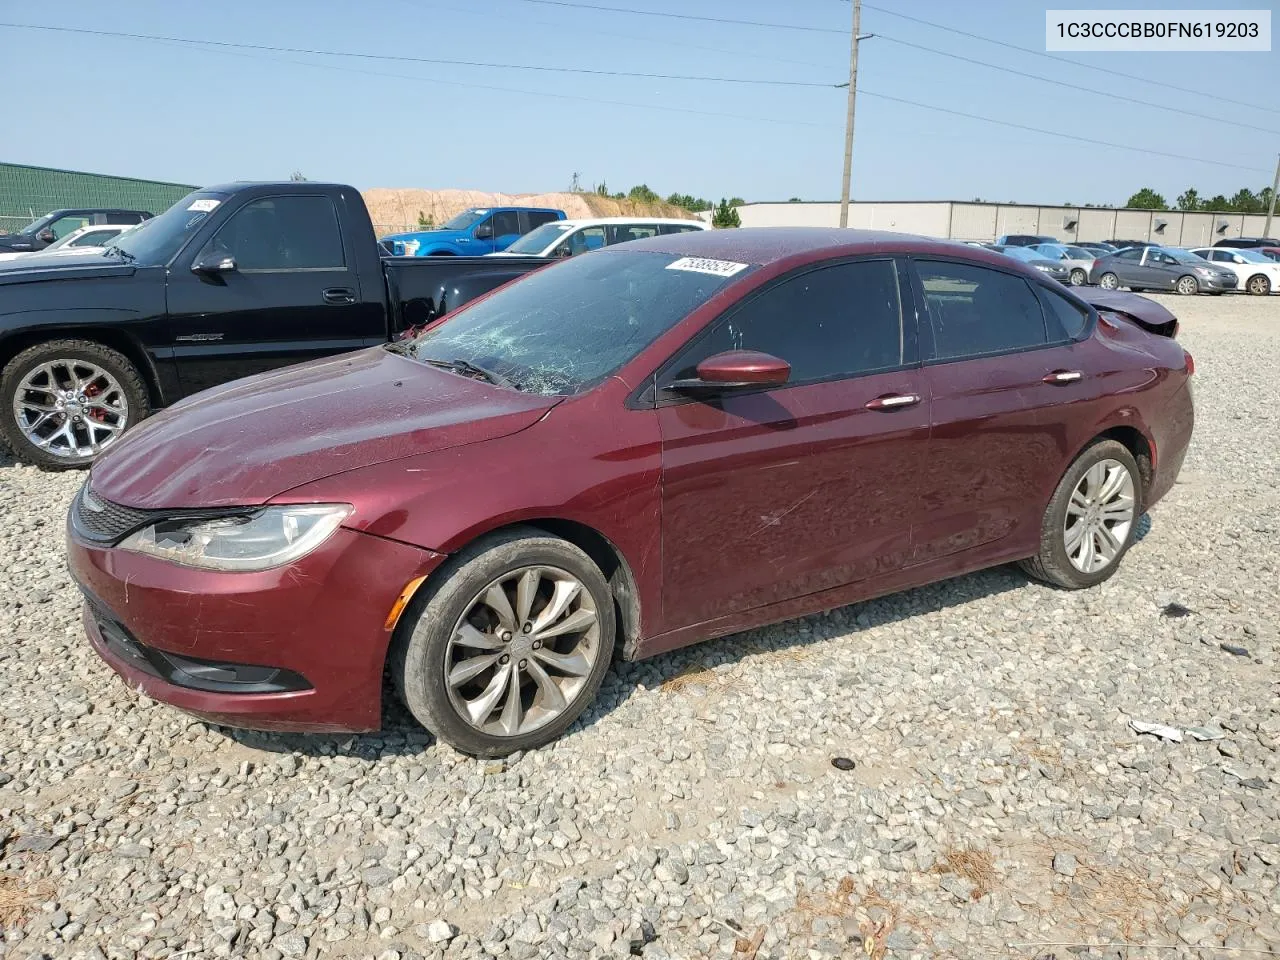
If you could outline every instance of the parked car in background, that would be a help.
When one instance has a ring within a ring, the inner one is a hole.
[[[154,409],[216,384],[289,364],[381,343],[547,263],[542,258],[382,258],[360,193],[347,186],[309,182],[228,184],[196,191],[159,216],[117,237],[98,257],[40,251],[0,264],[0,436],[18,458],[50,468],[85,466]]]
[[[564,258],[625,242],[656,236],[710,229],[710,225],[702,221],[668,218],[649,218],[619,217],[557,221],[545,224],[519,239],[505,250],[489,255],[494,257],[517,256],[533,256],[553,258]]]
[[[1117,239],[1113,239],[1107,242],[1116,250],[1126,249],[1135,247],[1158,246],[1158,244],[1154,244],[1148,240],[1131,239],[1127,240]]]
[[[1116,251],[1119,248],[1110,243],[1098,241],[1080,241],[1073,245],[1090,251],[1094,257],[1103,256]]]
[[[547,223],[566,219],[565,211],[542,208],[515,207],[471,208],[446,222],[442,228],[402,233],[384,237],[379,242],[386,251],[395,256],[477,256],[504,250],[521,236]]]
[[[1040,254],[1047,260],[1056,262],[1067,269],[1071,285],[1080,286],[1087,284],[1089,271],[1096,257],[1093,252],[1079,245],[1053,244],[1040,244],[1027,248]]]
[[[1057,238],[1045,235],[1032,235],[1012,234],[1002,236],[997,239],[996,243],[1002,246],[1031,246],[1042,243],[1054,243],[1059,242]]]
[[[1240,237],[1220,240],[1214,243],[1214,247],[1247,248],[1280,247],[1280,239],[1265,237]]]
[[[135,225],[153,216],[150,212],[103,208],[78,208],[55,210],[19,231],[11,234],[0,234],[0,252],[24,252],[42,250],[68,234],[87,226],[114,224]]]
[[[32,256],[36,254],[49,255],[61,252],[68,253],[100,253],[105,245],[124,231],[132,229],[132,225],[107,225],[83,227],[68,234],[51,244],[42,251],[14,252],[0,253],[0,261],[5,261]]]
[[[1190,252],[1218,266],[1226,268],[1235,274],[1239,288],[1253,295],[1267,295],[1280,290],[1280,263],[1274,261],[1255,249],[1220,247],[1193,248]]]
[[[1003,245],[1000,251],[1003,255],[1023,262],[1047,276],[1061,283],[1069,283],[1070,275],[1070,270],[1065,264],[1047,257],[1031,246]]]
[[[1069,590],[1096,586],[1116,572],[1147,511],[1174,486],[1192,433],[1191,358],[1172,337],[1177,321],[1160,306],[1130,294],[1102,294],[1099,309],[1020,262],[953,243],[854,230],[756,228],[660,236],[557,262],[436,322],[416,339],[226,385],[164,413],[106,453],[69,507],[68,565],[85,598],[84,625],[92,646],[130,688],[221,724],[330,732],[380,727],[384,670],[415,718],[456,749],[488,757],[534,748],[560,736],[592,701],[616,652],[626,660],[1017,560],[1030,575]]]
[[[1125,285],[1132,291],[1149,290],[1173,290],[1182,295],[1193,295],[1200,292],[1220,293],[1237,288],[1236,274],[1222,266],[1209,263],[1202,258],[1183,250],[1148,245],[1126,248],[1095,261],[1090,271],[1089,282],[1111,291]]]
[[[1266,247],[1256,248],[1259,253],[1274,261],[1280,262],[1280,246],[1274,247]]]

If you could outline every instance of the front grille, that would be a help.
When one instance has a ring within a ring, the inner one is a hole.
[[[87,540],[104,543],[114,543],[155,518],[156,512],[132,508],[108,501],[90,492],[87,481],[72,503],[71,519],[76,532]],[[92,509],[86,502],[86,497],[92,505],[101,509]]]

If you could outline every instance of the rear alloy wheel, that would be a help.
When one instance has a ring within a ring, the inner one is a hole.
[[[1128,449],[1114,440],[1102,440],[1088,447],[1069,468],[1057,487],[1043,517],[1040,553],[1022,564],[1025,571],[1037,578],[1066,589],[1079,589],[1095,585],[1110,577],[1131,544],[1142,501],[1141,478],[1136,462]]]
[[[435,584],[414,607],[394,655],[392,671],[403,700],[417,719],[443,741],[464,752],[482,756],[498,756],[543,745],[559,736],[593,700],[613,655],[615,623],[612,593],[599,569],[584,552],[566,542],[531,529],[488,538],[462,552],[433,578]]]
[[[1098,286],[1105,290],[1116,290],[1119,286],[1119,280],[1117,275],[1108,271],[1100,277]]]
[[[0,433],[19,458],[46,468],[63,469],[87,465],[150,411],[146,385],[132,363],[119,352],[96,342],[60,339],[25,349],[6,365],[0,379]]]
[[[1082,286],[1086,284],[1087,280],[1087,274],[1082,268],[1074,268],[1070,274],[1070,284],[1076,286]]]
[[[1199,284],[1193,276],[1187,275],[1178,279],[1175,288],[1178,294],[1186,296],[1199,294]]]
[[[1269,295],[1271,291],[1271,284],[1269,278],[1261,273],[1252,277],[1247,281],[1246,288],[1251,295],[1258,295],[1262,296]]]

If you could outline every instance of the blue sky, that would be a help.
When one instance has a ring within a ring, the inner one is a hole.
[[[644,181],[657,191],[755,200],[839,198],[845,91],[566,75],[289,54],[231,53],[179,45],[0,28],[11,80],[4,97],[2,160],[201,184],[236,179],[287,177],[292,170],[359,186],[458,187],[517,192],[564,189],[573,173],[616,190]],[[1280,53],[1095,53],[1070,56],[1078,67],[983,43],[867,9],[862,30],[882,35],[861,44],[859,89],[1142,148],[1244,165],[1249,171],[1066,141],[866,96],[859,97],[853,184],[854,199],[972,199],[1056,203],[1121,203],[1140,186],[1153,186],[1170,200],[1190,184],[1205,196],[1269,184],[1280,140],[1280,108]],[[224,41],[398,55],[665,73],[671,72],[838,83],[848,77],[848,33],[765,29],[566,8],[520,0],[367,0],[357,5],[324,0],[220,0],[215,4],[149,0],[10,2],[0,7],[0,20]],[[879,0],[876,6],[1043,51],[1045,5],[1018,0]],[[777,22],[847,31],[852,8],[840,0],[593,0],[601,4],[665,12]],[[1231,126],[1072,91],[906,47],[893,40],[913,42],[989,63],[1256,126]],[[1168,90],[1160,82],[1226,95],[1217,100]],[[1204,7],[1197,2],[1130,3],[1114,6]],[[1109,76],[1113,68],[1157,81],[1154,85]]]

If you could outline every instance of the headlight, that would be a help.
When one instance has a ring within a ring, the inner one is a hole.
[[[1217,275],[1211,268],[1203,267],[1195,267],[1193,271],[1205,277],[1213,277]]]
[[[1042,272],[1051,273],[1055,271],[1055,267],[1045,264],[1036,264],[1034,268]]]
[[[119,548],[159,557],[182,565],[225,571],[259,571],[289,563],[314,550],[329,537],[353,510],[349,505],[306,505],[270,506],[247,515],[195,520],[176,519],[163,521],[137,531],[122,542]]]

